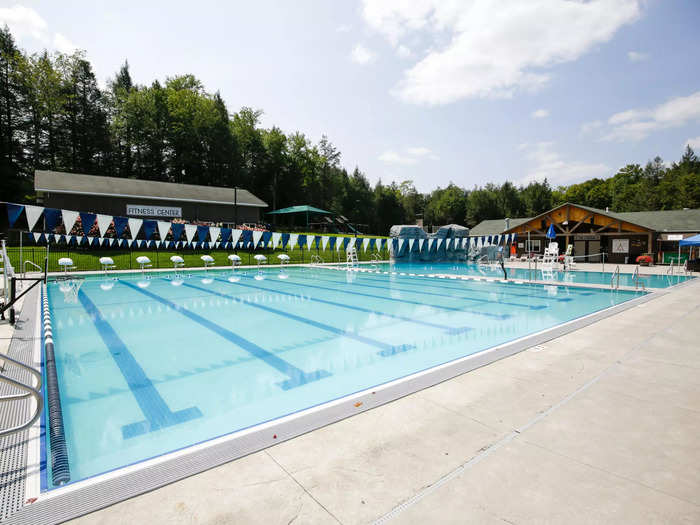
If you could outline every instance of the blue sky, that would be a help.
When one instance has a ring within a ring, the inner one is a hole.
[[[351,170],[357,164],[372,181],[411,180],[423,192],[453,182],[465,187],[508,180],[519,184],[547,177],[554,186],[612,174],[629,162],[643,163],[659,154],[666,161],[678,160],[687,142],[700,151],[700,71],[698,64],[700,4],[697,0],[593,0],[586,2],[551,0],[411,0],[367,0],[359,2],[313,1],[199,2],[0,1],[0,23],[7,23],[25,50],[84,48],[103,86],[126,58],[137,84],[191,72],[212,92],[219,89],[232,112],[245,105],[264,110],[263,125],[276,125],[289,132],[299,130],[316,142],[323,133],[342,151],[342,164]]]

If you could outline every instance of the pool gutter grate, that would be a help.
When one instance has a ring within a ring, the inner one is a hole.
[[[28,439],[30,430],[26,429],[0,439],[0,522],[24,506],[26,487],[28,456]],[[13,335],[7,355],[24,363],[32,363],[35,344],[36,308],[39,289],[34,289],[24,299],[23,308],[17,318]],[[3,403],[0,407],[0,426],[4,428],[15,426],[27,421],[30,416],[31,406],[30,398]],[[31,385],[32,377],[28,371],[12,366],[3,370],[3,374],[23,383]],[[8,384],[0,384],[0,394],[13,394],[18,392]]]

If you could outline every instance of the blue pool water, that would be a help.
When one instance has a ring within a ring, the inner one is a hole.
[[[212,271],[177,280],[166,274],[120,276],[117,281],[88,277],[75,294],[64,282],[49,282],[48,294],[53,321],[56,359],[72,481],[78,480],[264,422],[420,371],[559,324],[640,296],[632,292],[508,283],[447,280],[297,267],[282,271],[272,267],[259,274],[255,271]]]
[[[428,274],[449,274],[503,278],[503,272],[500,267],[493,269],[472,263],[380,263],[377,267],[384,271],[395,271]],[[610,271],[603,272],[585,271],[555,272],[544,274],[539,269],[535,272],[533,264],[532,280],[549,280],[567,283],[610,285],[612,275],[615,265],[606,266]],[[681,275],[646,275],[642,269],[640,277],[646,288],[664,288],[678,284],[692,277]],[[509,279],[529,279],[530,273],[528,269],[520,268],[506,268]],[[620,286],[635,286],[633,275],[628,273],[620,273]]]

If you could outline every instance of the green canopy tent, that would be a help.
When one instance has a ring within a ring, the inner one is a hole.
[[[309,214],[335,215],[334,213],[329,211],[324,210],[308,205],[299,205],[280,209],[265,213],[268,215],[276,215],[297,214],[304,213],[306,220],[306,227],[308,230],[309,224]]]

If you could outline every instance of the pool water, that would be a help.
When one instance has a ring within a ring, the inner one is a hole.
[[[638,297],[634,292],[528,284],[448,280],[298,267],[279,269],[196,272],[182,279],[165,274],[119,276],[119,280],[89,277],[77,289],[64,282],[50,282],[47,289],[54,329],[55,351],[72,482],[258,424],[445,363]]]
[[[382,263],[376,266],[383,271],[395,271],[428,274],[449,274],[503,278],[503,272],[500,266],[493,268],[486,266],[480,266],[474,263],[402,263]],[[533,265],[532,280],[548,280],[566,283],[610,285],[615,265],[609,265],[610,271],[605,272],[585,271],[556,272],[544,273],[539,269],[535,270]],[[646,275],[642,269],[640,273],[640,278],[646,288],[664,288],[678,284],[693,277],[682,275],[660,275],[652,274]],[[507,268],[508,279],[518,279],[529,280],[530,272],[527,268]],[[619,286],[635,287],[635,282],[632,274],[626,273],[620,273]]]

